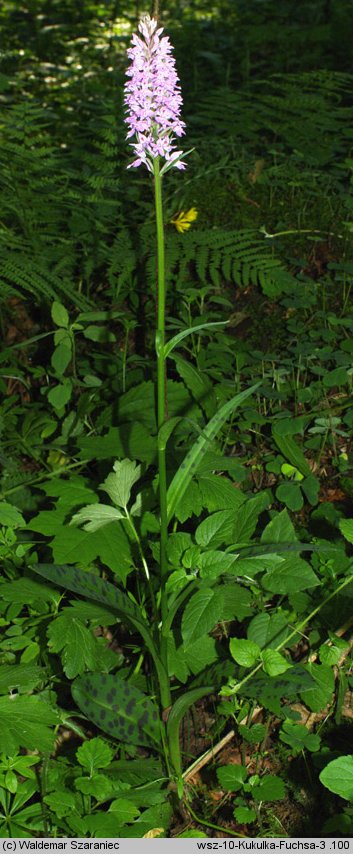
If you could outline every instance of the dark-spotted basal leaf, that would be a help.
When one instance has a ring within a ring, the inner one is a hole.
[[[160,681],[166,678],[165,672],[146,622],[140,612],[139,608],[130,600],[126,594],[108,582],[94,575],[71,566],[50,564],[34,564],[30,569],[56,584],[88,598],[102,603],[108,607],[124,621],[138,630],[151,654],[155,663]]]
[[[96,673],[77,678],[72,686],[72,694],[75,701],[84,714],[103,731],[127,744],[161,747],[161,726],[157,706],[138,689],[127,682],[114,675]]]

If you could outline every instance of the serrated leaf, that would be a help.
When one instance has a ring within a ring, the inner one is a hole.
[[[241,789],[248,775],[247,769],[241,765],[232,764],[230,765],[223,766],[217,769],[217,778],[223,790],[236,792]]]
[[[306,671],[311,675],[314,680],[314,686],[312,690],[305,693],[303,697],[303,702],[314,712],[321,712],[331,702],[334,689],[334,674],[331,668],[324,664],[308,663],[305,667]]]
[[[260,658],[260,648],[257,643],[249,640],[233,638],[230,642],[229,648],[232,656],[239,665],[246,667],[253,667]]]
[[[54,583],[108,606],[113,612],[119,614],[122,620],[133,626],[141,635],[154,660],[157,671],[160,675],[161,679],[165,678],[165,673],[146,623],[140,612],[139,608],[121,591],[108,582],[104,581],[91,573],[85,572],[76,568],[63,565],[35,564],[30,568],[35,572],[43,576]]]
[[[237,407],[258,388],[259,382],[257,384],[235,396],[225,404],[221,408],[213,417],[204,428],[201,435],[196,441],[193,446],[184,459],[174,477],[168,489],[167,497],[168,507],[168,521],[171,520],[174,514],[175,508],[182,498],[204,455],[209,448],[210,444],[222,427],[226,420]]]
[[[261,538],[261,544],[287,543],[296,542],[297,538],[294,528],[287,511],[283,510],[275,516],[268,524],[263,531]]]
[[[74,515],[70,521],[70,526],[82,526],[84,531],[95,532],[106,525],[124,518],[123,514],[116,508],[109,505],[99,504],[91,504],[82,508]]]
[[[32,750],[34,745],[42,752],[50,752],[53,747],[55,735],[54,726],[59,723],[58,714],[53,710],[42,700],[38,697],[14,695],[9,697],[0,697],[0,753],[4,753],[9,756],[17,755],[20,746]]]
[[[3,664],[0,668],[0,694],[6,694],[16,688],[20,693],[30,691],[40,683],[45,677],[45,671],[40,667],[36,665],[26,664],[9,665]]]
[[[330,791],[349,801],[353,801],[353,755],[346,755],[333,760],[321,771],[319,778],[322,784]]]
[[[26,523],[22,515],[18,509],[11,504],[6,501],[0,501],[0,525],[5,527],[9,527],[13,529],[20,527],[25,527]]]
[[[76,806],[75,795],[67,789],[58,789],[58,790],[47,795],[43,799],[44,801],[57,816],[60,819],[71,814],[71,813],[75,811]]]
[[[266,612],[261,612],[252,619],[247,629],[247,633],[248,639],[253,641],[259,644],[260,648],[270,647],[274,648],[278,647],[280,643],[286,639],[289,633],[288,626],[288,617],[282,613],[276,612],[271,615]],[[291,643],[295,642],[294,638]]]
[[[150,746],[160,746],[160,724],[157,706],[139,690],[117,676],[97,673],[77,678],[72,687],[72,693],[74,700],[87,717],[101,729],[126,744],[130,744]]]
[[[46,602],[55,601],[57,598],[53,589],[46,585],[26,577],[2,584],[0,588],[0,598],[12,603],[27,604],[42,601]]]
[[[194,641],[206,634],[214,627],[221,616],[224,598],[221,590],[215,590],[208,588],[203,588],[193,595],[186,606],[182,619],[181,631],[184,642],[189,645]]]
[[[50,651],[56,653],[61,653],[61,658],[64,671],[67,676],[70,680],[83,673],[86,669],[93,670],[98,665],[97,656],[98,651],[96,641],[91,631],[78,619],[72,616],[68,613],[62,613],[55,619],[50,624],[47,631]],[[69,612],[70,608],[65,610]]]
[[[76,752],[76,757],[80,765],[81,765],[88,770],[90,774],[99,769],[105,768],[110,765],[114,755],[114,751],[99,737],[95,737],[81,745]]]
[[[100,485],[100,489],[104,490],[109,496],[114,504],[118,507],[126,508],[130,499],[132,486],[141,478],[141,466],[137,466],[135,461],[124,459],[125,460],[115,462],[113,468],[113,472],[108,475],[104,482]]]
[[[128,823],[132,822],[140,815],[140,811],[131,800],[126,799],[122,798],[119,798],[112,801],[109,807],[109,813],[113,813],[116,820],[121,827]]]
[[[248,824],[254,822],[257,818],[256,812],[252,809],[247,807],[240,806],[235,808],[233,813],[234,817],[238,823],[243,824]]]
[[[268,572],[262,579],[262,583],[265,589],[278,594],[286,594],[314,588],[320,584],[317,577],[309,565],[302,558],[292,555],[285,558],[281,564]]]
[[[263,668],[268,675],[272,677],[277,676],[285,672],[292,666],[281,654],[275,650],[271,649],[267,649],[262,652],[262,656]]]

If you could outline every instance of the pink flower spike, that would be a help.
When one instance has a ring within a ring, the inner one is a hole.
[[[165,171],[174,166],[179,169],[185,169],[185,164],[180,159],[184,153],[176,150],[175,138],[185,134],[185,125],[180,116],[182,101],[179,82],[175,67],[175,63],[169,38],[165,36],[161,37],[164,28],[159,28],[155,19],[145,16],[141,21],[138,28],[142,38],[136,34],[132,35],[131,47],[126,51],[131,62],[126,74],[128,79],[124,87],[126,114],[125,120],[128,127],[127,140],[134,136],[136,141],[131,144],[137,157],[129,166],[136,167],[142,164],[146,165],[149,171],[153,172],[153,161],[158,157],[164,158],[165,163],[161,171]]]

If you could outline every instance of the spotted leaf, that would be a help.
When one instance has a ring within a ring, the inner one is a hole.
[[[106,733],[127,744],[151,746],[160,747],[161,743],[161,726],[156,705],[138,689],[127,682],[114,675],[97,673],[86,675],[75,680],[72,686],[72,695],[78,706],[91,721]]]

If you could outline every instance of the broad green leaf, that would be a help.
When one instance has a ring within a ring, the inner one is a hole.
[[[239,733],[244,741],[252,745],[261,743],[267,734],[267,727],[263,724],[253,724],[252,726],[242,725],[238,725]]]
[[[132,822],[140,815],[140,811],[131,800],[126,799],[122,798],[119,798],[112,801],[109,807],[109,813],[113,813],[116,820],[120,826],[124,826],[124,825]]]
[[[52,388],[50,390],[48,394],[48,400],[54,409],[61,410],[69,401],[71,397],[72,391],[72,383],[68,380],[66,383],[58,384]]]
[[[229,648],[232,656],[239,665],[246,667],[252,667],[259,661],[260,655],[260,647],[254,642],[249,640],[233,638],[230,642]]]
[[[346,755],[333,760],[321,771],[319,778],[322,784],[330,791],[349,801],[353,802],[353,755]]]
[[[237,511],[235,515],[233,530],[233,542],[240,543],[245,543],[249,541],[254,533],[256,528],[259,516],[271,503],[271,494],[267,491],[262,491],[257,495],[243,503]]]
[[[248,775],[247,769],[241,765],[232,764],[223,766],[217,769],[217,778],[223,790],[234,792],[241,790]]]
[[[99,665],[98,655],[99,651],[96,640],[91,631],[80,620],[75,617],[70,615],[70,609],[65,609],[65,612],[60,614],[50,624],[47,631],[49,642],[49,650],[54,653],[60,653],[64,672],[69,679],[73,679],[78,675],[83,673],[86,669],[93,670]]]
[[[293,512],[299,511],[303,507],[304,503],[302,492],[300,486],[294,483],[283,483],[278,486],[276,490],[276,499],[280,502],[285,504]]]
[[[265,777],[261,778],[258,786],[254,786],[251,791],[251,795],[255,801],[260,802],[260,801],[269,802],[281,800],[285,798],[285,785],[282,779],[275,775],[266,775]]]
[[[294,528],[287,511],[283,510],[275,516],[268,524],[263,531],[261,538],[261,544],[289,543],[298,541]]]
[[[93,775],[87,776],[75,777],[74,785],[77,790],[83,794],[92,796],[99,801],[104,801],[110,798],[114,793],[114,787],[111,780],[104,774],[98,773],[94,773]]]
[[[311,476],[312,474],[310,467],[301,449],[289,435],[282,435],[277,432],[275,423],[272,432],[273,437],[276,444],[283,456],[305,476]]]
[[[69,316],[67,311],[64,305],[57,301],[54,301],[52,305],[51,312],[52,319],[56,326],[68,328],[69,324]]]
[[[218,510],[228,510],[234,508],[236,511],[246,500],[246,495],[231,482],[228,478],[214,474],[206,474],[197,476],[203,506],[211,513]]]
[[[125,825],[121,836],[124,838],[143,838],[147,836],[149,832],[159,829],[158,837],[166,837],[173,814],[172,807],[166,799],[164,803],[157,804],[143,811],[140,816],[136,819],[132,825]]]
[[[217,652],[215,639],[207,635],[206,635],[188,644],[183,644],[181,648],[184,654],[186,663],[193,675],[196,675],[217,660]]]
[[[126,508],[130,499],[132,486],[141,478],[141,466],[137,466],[135,461],[124,459],[121,461],[115,461],[113,468],[113,472],[108,475],[104,482],[100,485],[100,489],[104,490],[108,494],[112,501],[117,507]]]
[[[243,824],[248,824],[256,821],[257,817],[256,812],[252,809],[248,807],[240,806],[235,808],[233,813],[234,817],[238,823]]]
[[[72,518],[69,524],[72,526],[82,526],[84,531],[94,532],[107,525],[124,517],[120,510],[109,505],[99,504],[90,504],[80,509]]]
[[[181,629],[183,639],[185,643],[189,645],[194,641],[206,634],[214,627],[221,617],[222,613],[222,607],[224,599],[222,591],[218,589],[203,588],[192,596],[187,605],[183,614]]]
[[[118,614],[122,620],[137,629],[144,640],[153,658],[158,672],[161,679],[165,678],[164,670],[146,623],[138,607],[129,599],[127,595],[111,584],[90,573],[69,566],[45,564],[35,564],[30,568],[35,572],[43,576],[55,584],[73,591],[88,598],[102,603],[110,608],[113,612]]]
[[[92,738],[81,745],[76,752],[77,761],[91,774],[99,768],[106,768],[112,761],[114,754],[114,750],[101,738]]]
[[[261,659],[262,657],[263,667],[264,671],[271,677],[277,676],[285,672],[293,666],[285,659],[285,657],[275,650],[271,649],[266,649],[262,652]]]
[[[7,694],[15,688],[21,693],[30,691],[44,681],[46,675],[44,670],[40,667],[36,665],[22,664],[1,665],[0,670],[0,694]]]
[[[305,667],[306,671],[311,675],[314,681],[314,685],[312,690],[305,693],[303,697],[303,702],[314,712],[322,712],[328,704],[332,702],[332,698],[334,689],[334,676],[332,668],[324,664],[308,663]]]
[[[157,444],[156,439],[151,436],[150,429],[137,421],[130,423],[124,423],[119,427],[110,427],[106,435],[98,437],[90,436],[78,439],[78,445],[80,449],[79,458],[84,460],[97,459],[111,459],[118,456],[125,457],[127,453],[130,458],[140,460],[144,462],[151,463],[155,461],[157,454]]]
[[[139,690],[117,676],[98,673],[79,677],[72,685],[72,693],[74,700],[87,717],[91,721],[110,735],[120,740],[125,744],[152,746],[160,746],[161,732],[157,706]]]
[[[168,675],[171,677],[176,676],[179,682],[185,684],[188,678],[190,672],[186,660],[183,646],[176,648],[175,640],[173,634],[170,633],[167,639],[168,647]]]
[[[76,805],[75,795],[70,791],[66,789],[59,789],[42,798],[44,801],[57,816],[60,819],[71,814],[71,813],[75,811]]]
[[[51,752],[54,743],[55,733],[54,728],[59,722],[58,714],[47,705],[40,697],[14,695],[7,697],[0,697],[0,753],[4,753],[9,756],[13,756],[17,754],[20,747],[32,750],[34,746],[42,752]]]
[[[237,574],[237,562],[238,556],[218,550],[210,550],[202,553],[199,558],[198,563],[200,570],[200,576],[203,578],[216,578],[221,575],[232,575]]]
[[[204,323],[185,329],[178,333],[166,342],[164,346],[164,355],[166,359],[174,348],[186,337],[202,330],[207,329],[215,328],[219,326],[225,326],[229,321],[218,321],[214,322]]]
[[[287,637],[289,633],[288,624],[288,617],[284,614],[277,611],[271,615],[266,612],[262,612],[256,615],[251,621],[247,629],[247,633],[248,639],[257,643],[261,649],[268,647],[277,648]],[[295,643],[295,637],[291,642],[291,644]]]
[[[236,619],[238,622],[242,622],[247,616],[250,616],[253,610],[252,603],[252,595],[250,591],[234,582],[232,583],[222,585],[221,589],[223,590],[224,598],[224,603],[222,611],[222,621],[228,621]]]
[[[212,382],[207,375],[199,372],[195,366],[178,355],[173,356],[175,361],[177,370],[182,379],[194,398],[203,410],[208,418],[211,418],[215,412],[217,404]]]
[[[340,530],[344,537],[349,543],[353,543],[353,519],[341,519],[339,522],[339,526]]]
[[[262,579],[262,584],[265,589],[278,594],[285,594],[310,589],[318,586],[319,582],[315,574],[309,565],[301,558],[294,555],[288,557],[278,566],[268,572]]]
[[[257,384],[235,396],[225,404],[221,408],[213,417],[204,428],[202,433],[184,459],[174,477],[169,487],[167,496],[168,506],[168,521],[172,519],[177,504],[185,493],[192,478],[196,472],[199,464],[208,449],[210,444],[220,430],[227,419],[237,407],[259,387],[260,383]]]
[[[57,601],[57,597],[54,590],[47,585],[38,582],[24,576],[23,578],[2,584],[0,588],[0,598],[8,602],[23,604],[30,604],[42,601],[46,602]]]
[[[63,375],[72,358],[71,340],[68,334],[67,339],[67,343],[63,341],[56,347],[52,355],[51,360],[52,366],[58,375]]]
[[[216,550],[220,545],[229,544],[234,541],[233,532],[237,510],[234,509],[218,511],[209,516],[200,523],[197,528],[195,534],[195,538],[197,543],[204,548],[211,546]]]
[[[6,501],[0,501],[0,526],[9,527],[13,529],[20,527],[25,527],[26,523],[22,515],[18,509],[11,504]]]
[[[305,749],[307,749],[313,752],[319,751],[321,741],[320,736],[310,733],[306,726],[302,724],[298,724],[290,720],[283,723],[279,734],[281,741],[290,746],[295,754],[299,753]]]

